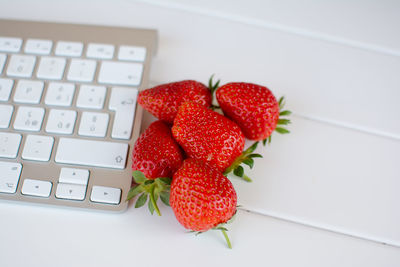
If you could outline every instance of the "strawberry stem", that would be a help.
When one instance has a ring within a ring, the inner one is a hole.
[[[232,249],[232,246],[229,238],[226,231],[227,230],[221,229],[221,231],[223,234],[228,246],[228,248]]]
[[[154,192],[155,188],[155,183],[153,183],[151,187],[149,195],[150,195],[150,200],[156,212],[159,216],[161,216],[161,212],[160,211],[155,200]]]

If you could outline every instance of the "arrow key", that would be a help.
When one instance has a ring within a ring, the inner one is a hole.
[[[86,186],[84,185],[76,184],[58,183],[56,191],[56,197],[60,199],[77,200],[84,200],[86,195]]]
[[[121,193],[121,189],[117,188],[100,186],[93,186],[90,198],[91,202],[95,202],[107,204],[118,204],[120,203]]]

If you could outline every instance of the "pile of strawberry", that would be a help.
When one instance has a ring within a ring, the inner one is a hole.
[[[279,133],[289,133],[283,126],[291,122],[283,116],[291,115],[289,110],[283,110],[283,97],[278,101],[267,87],[248,83],[229,83],[219,87],[219,81],[214,84],[211,77],[208,87],[198,81],[188,80],[160,85],[140,92],[138,101],[141,106],[159,119],[151,124],[136,141],[133,151],[133,161],[132,166],[134,183],[128,195],[128,200],[138,196],[135,207],[142,207],[147,201],[150,212],[161,215],[157,203],[159,198],[165,204],[171,207],[178,221],[186,228],[199,233],[212,229],[221,230],[230,248],[231,245],[224,226],[235,215],[237,208],[237,194],[227,175],[231,173],[248,181],[252,180],[244,174],[243,164],[253,167],[255,158],[262,156],[254,153],[259,141],[265,144],[271,141],[271,134],[275,131]],[[256,142],[244,151],[245,138]],[[218,102],[219,106],[212,105],[214,93]],[[222,109],[223,115],[218,113]]]

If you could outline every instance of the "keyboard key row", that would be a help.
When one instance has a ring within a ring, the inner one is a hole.
[[[143,65],[140,63],[133,63],[113,61],[103,61],[101,64],[98,78],[98,82],[104,84],[109,84],[135,86],[140,85],[143,71]],[[69,69],[67,75],[67,80],[77,82],[93,82],[97,67],[97,63],[95,60],[83,59],[72,59],[70,62]],[[41,57],[36,75],[38,79],[59,80],[63,78],[67,62],[65,58],[55,57]],[[6,71],[7,76],[22,78],[28,78],[32,77],[36,62],[36,57],[29,55],[12,55]],[[3,68],[5,60],[5,56],[0,56],[0,71]]]
[[[97,59],[112,59],[114,56],[115,46],[110,44],[89,43],[87,46],[86,57]],[[53,44],[52,40],[36,39],[27,39],[25,45],[24,52],[28,54],[45,55],[50,55],[52,50]],[[55,55],[59,56],[74,57],[81,57],[84,49],[84,43],[79,42],[58,41],[55,50]],[[131,61],[138,61],[143,62],[146,57],[146,48],[138,46],[128,46],[124,45],[120,46],[117,58],[120,60]],[[21,51],[23,40],[19,38],[5,37],[0,37],[0,52],[4,52],[15,53]]]
[[[56,198],[62,199],[82,201],[86,198],[86,193],[89,175],[89,171],[83,169],[61,168],[61,170],[55,194]],[[22,168],[22,164],[9,162],[0,162],[0,193],[5,193],[12,194],[16,193],[17,187],[20,179]],[[46,198],[50,196],[53,186],[52,182],[44,180],[25,178],[21,190],[22,195]],[[121,197],[121,189],[112,187],[100,186],[94,185],[92,189],[90,201],[105,204],[119,204]]]

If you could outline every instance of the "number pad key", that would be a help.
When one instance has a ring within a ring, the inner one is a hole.
[[[71,106],[75,90],[75,85],[70,83],[65,83],[51,82],[48,87],[46,96],[45,100],[45,104],[49,105],[60,106]]]
[[[40,102],[43,90],[44,84],[44,83],[40,81],[24,80],[19,80],[16,89],[14,96],[14,101],[20,103],[37,104]]]
[[[20,163],[4,162],[0,162],[0,192],[3,193],[15,193],[17,188],[18,183],[19,181],[22,168],[22,166]]]
[[[54,140],[54,138],[49,136],[29,135],[28,135],[25,142],[24,149],[22,154],[22,158],[24,159],[36,161],[49,161],[53,146]]]
[[[43,108],[35,107],[30,107],[20,106],[17,113],[14,123],[14,129],[18,130],[31,131],[40,131],[45,111]]]
[[[105,137],[107,130],[108,126],[109,116],[107,113],[89,112],[83,112],[82,115],[79,129],[78,133],[79,135],[97,137]]]
[[[46,132],[60,134],[72,134],[74,129],[75,124],[77,115],[76,111],[71,110],[67,110],[51,109],[49,115],[47,122],[46,128]]]

